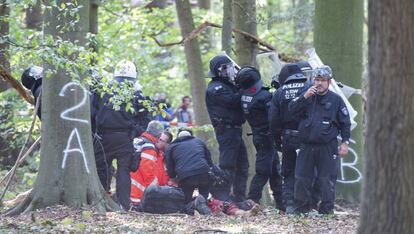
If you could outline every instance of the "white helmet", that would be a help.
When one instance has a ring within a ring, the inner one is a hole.
[[[114,77],[127,77],[135,79],[137,78],[137,73],[136,68],[133,62],[125,60],[122,60],[116,65],[114,73]]]

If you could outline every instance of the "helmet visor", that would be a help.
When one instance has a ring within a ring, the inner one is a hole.
[[[225,77],[229,78],[230,81],[233,81],[236,73],[236,71],[235,67],[233,63],[228,63],[226,64],[222,64],[218,69],[220,77]]]
[[[29,72],[29,76],[33,77],[36,80],[41,79],[43,76],[43,68],[38,66],[34,66],[30,68]]]

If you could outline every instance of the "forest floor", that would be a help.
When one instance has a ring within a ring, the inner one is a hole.
[[[269,208],[264,209],[254,216],[243,216],[239,217],[222,215],[208,216],[202,216],[198,215],[190,216],[182,214],[158,215],[134,212],[117,212],[99,213],[88,210],[76,210],[62,206],[53,206],[45,209],[30,213],[13,217],[7,217],[0,214],[0,233],[49,233],[66,232],[77,233],[82,232],[91,233],[201,233],[342,233],[355,233],[358,224],[359,214],[358,208],[341,208],[332,215],[323,216],[316,214],[311,214],[307,216],[300,216],[280,215],[275,209]]]

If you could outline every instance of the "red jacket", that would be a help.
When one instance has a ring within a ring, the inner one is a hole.
[[[138,170],[130,173],[131,177],[131,194],[130,198],[132,203],[138,203],[140,202],[146,187],[152,184],[159,185],[167,185],[169,178],[164,165],[164,161],[163,152],[159,151],[155,148],[155,143],[157,142],[157,138],[153,136],[146,132],[145,132],[140,136],[147,139],[153,143],[153,148],[149,147],[143,150],[141,154],[141,159]]]

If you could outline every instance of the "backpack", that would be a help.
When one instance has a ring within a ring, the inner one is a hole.
[[[184,194],[181,189],[175,187],[167,186],[150,185],[145,189],[140,205],[140,211],[144,212],[156,214],[161,214],[176,213],[183,212],[185,208],[184,199]]]
[[[131,159],[130,167],[130,171],[135,172],[138,170],[141,159],[141,154],[143,150],[147,149],[151,149],[156,150],[155,145],[149,140],[143,137],[137,137],[139,138],[134,138],[133,143],[134,147],[134,151],[133,155]]]

